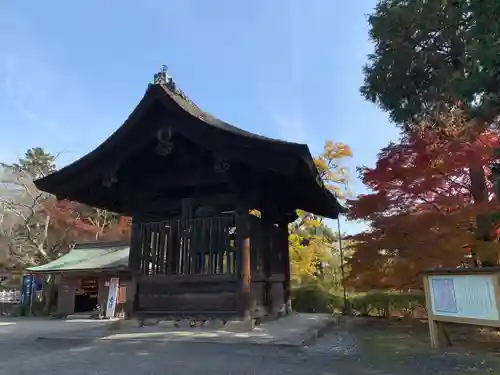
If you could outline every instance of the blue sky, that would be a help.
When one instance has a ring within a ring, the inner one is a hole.
[[[326,138],[351,145],[354,155],[349,165],[352,169],[351,189],[355,195],[364,191],[353,169],[358,165],[373,165],[379,149],[397,137],[398,132],[385,113],[361,97],[358,91],[363,79],[362,67],[372,49],[368,36],[366,16],[375,6],[376,0],[337,1],[325,0],[263,0],[241,1],[217,0],[70,1],[0,0],[0,161],[13,161],[31,147],[40,146],[53,153],[60,153],[59,166],[64,165],[92,150],[118,127],[138,103],[153,75],[164,63],[182,90],[203,109],[226,121],[255,133],[309,144],[313,154],[319,152]],[[344,231],[355,232],[361,228],[357,223],[343,223]]]

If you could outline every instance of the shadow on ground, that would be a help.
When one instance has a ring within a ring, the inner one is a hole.
[[[494,340],[498,335],[494,332],[487,335],[480,330],[475,330],[470,327],[447,327],[455,345],[453,347],[437,350],[431,349],[426,322],[416,321],[403,322],[383,319],[353,318],[340,325],[334,333],[318,341],[317,346],[308,348],[311,353],[328,353],[334,358],[344,358],[349,357],[363,365],[362,373],[371,374],[401,374],[405,375],[432,374],[500,374],[500,340]]]

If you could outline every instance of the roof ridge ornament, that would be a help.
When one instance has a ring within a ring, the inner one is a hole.
[[[168,65],[162,65],[161,70],[155,74],[154,73],[153,80],[153,85],[161,85],[165,86],[168,90],[177,95],[188,102],[192,105],[198,108],[196,104],[179,88],[177,86],[171,75],[168,74]]]
[[[171,91],[175,92],[176,90],[175,83],[172,78],[168,73],[168,66],[166,65],[162,65],[161,70],[153,75],[153,84],[166,85]]]

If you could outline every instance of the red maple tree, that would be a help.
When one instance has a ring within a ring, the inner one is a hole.
[[[488,199],[482,202],[475,202],[472,195],[469,168],[480,167],[489,175],[488,163],[494,159],[493,151],[497,146],[499,138],[498,132],[489,131],[479,135],[474,143],[469,143],[457,137],[446,137],[430,130],[411,133],[402,137],[399,143],[392,143],[380,151],[375,168],[360,168],[359,172],[363,183],[373,191],[349,202],[348,219],[368,221],[370,229],[350,238],[355,253],[349,261],[351,273],[348,281],[358,288],[409,288],[420,284],[419,272],[426,268],[442,266],[457,266],[463,258],[462,246],[474,242],[473,225],[476,216],[497,209],[497,202],[492,200],[493,192],[490,182],[486,184]]]
[[[104,241],[127,240],[130,234],[131,221],[129,217],[121,216],[113,213],[95,209],[79,203],[64,200],[62,201],[50,200],[43,205],[43,213],[50,216],[47,239],[48,243],[47,246],[58,254],[68,251],[71,245],[76,242],[101,240]]]

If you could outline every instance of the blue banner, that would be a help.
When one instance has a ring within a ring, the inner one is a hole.
[[[33,286],[34,280],[33,275],[24,275],[23,278],[22,292],[23,296],[23,303],[29,305],[30,303],[33,290]]]

